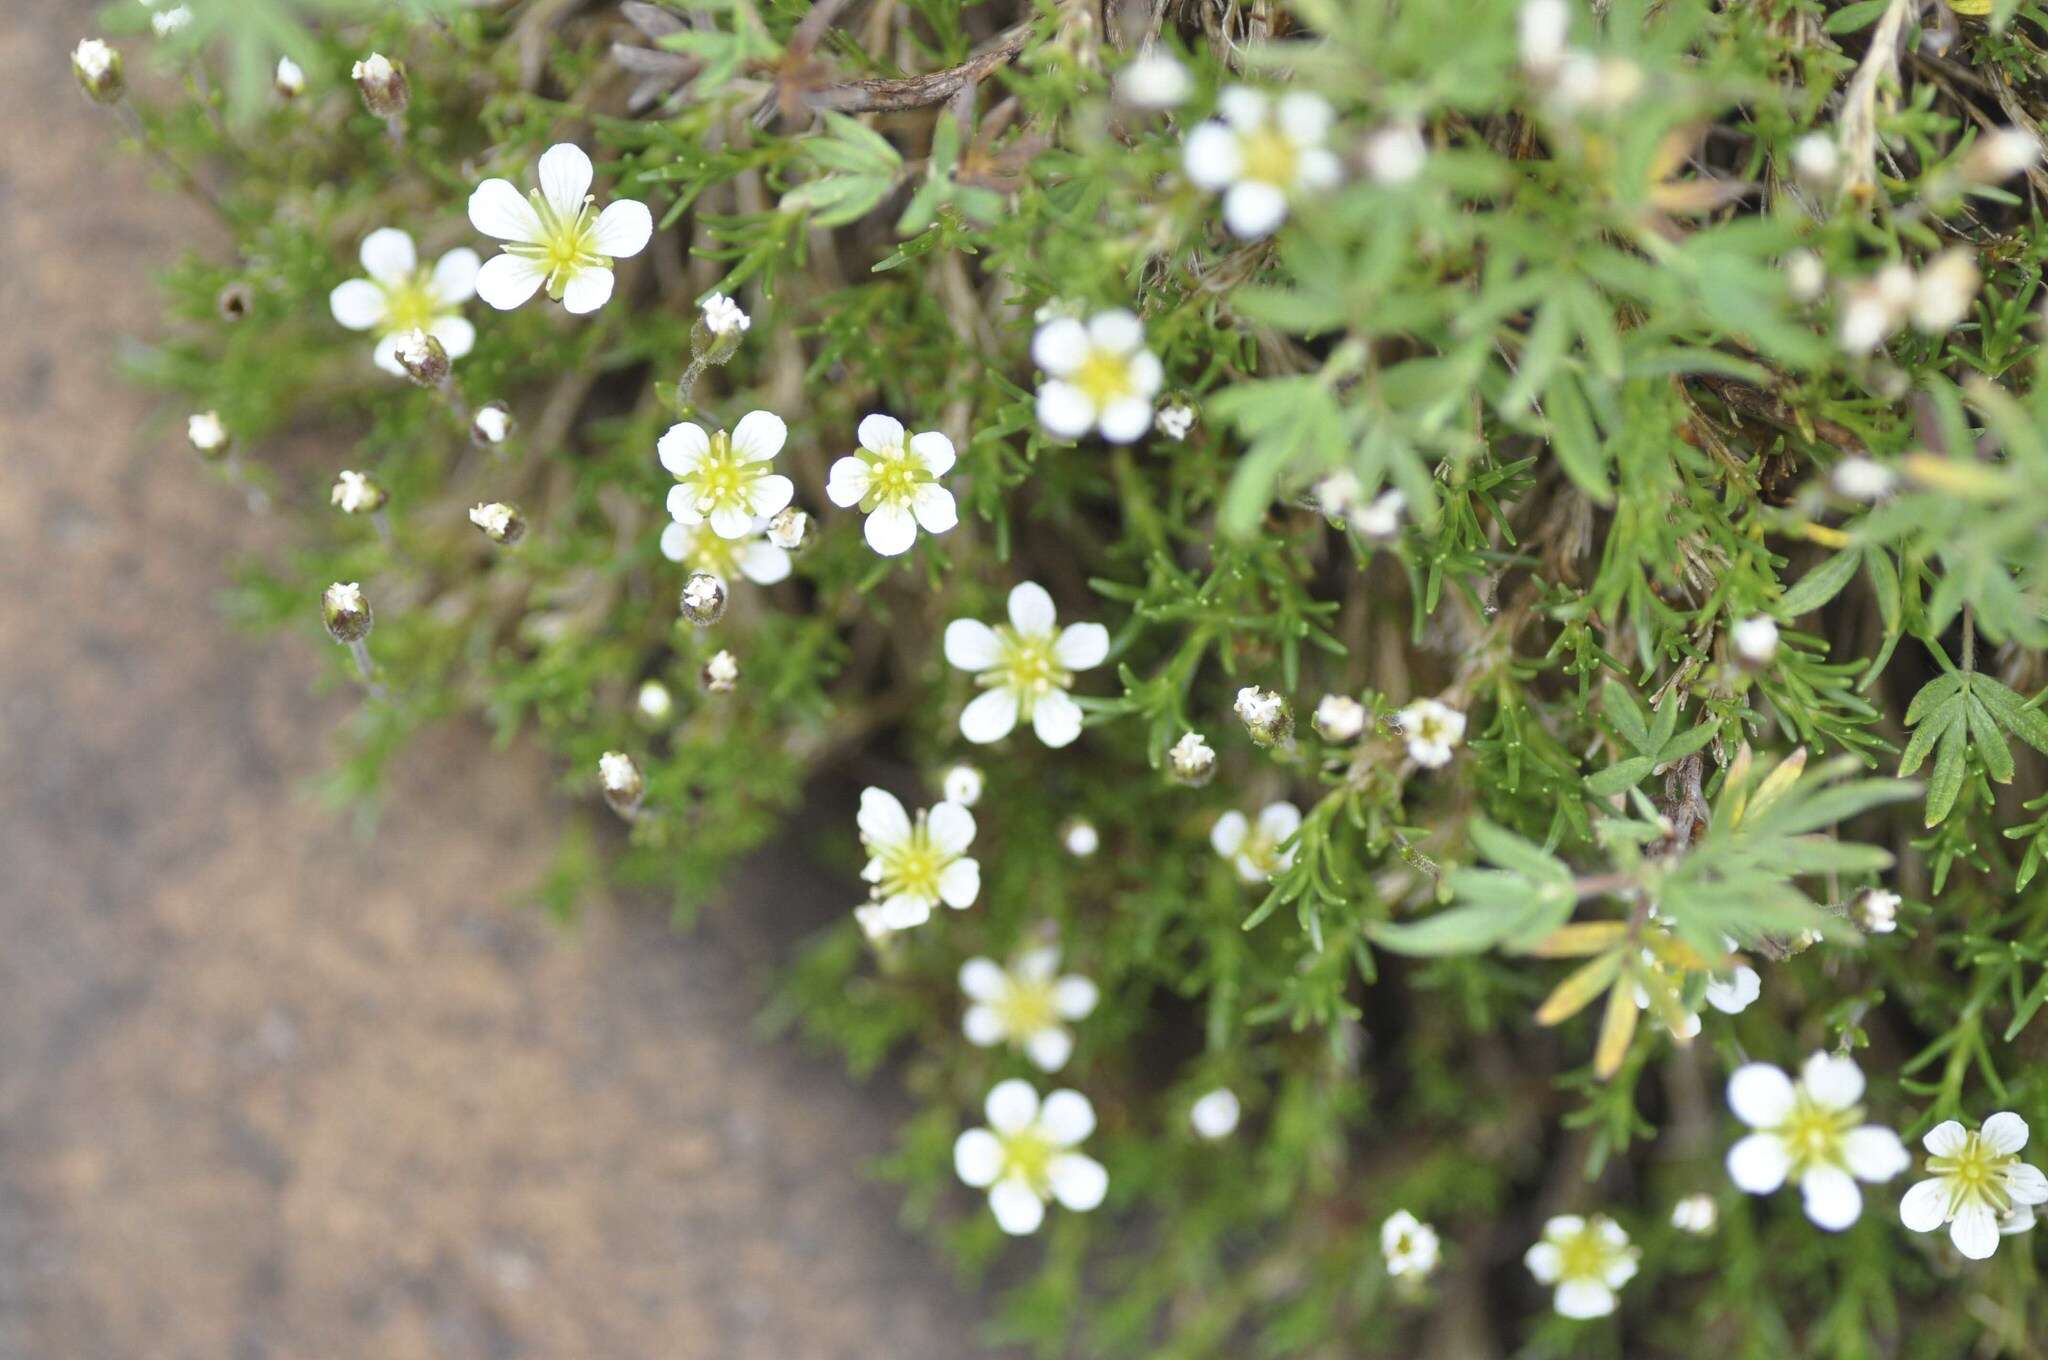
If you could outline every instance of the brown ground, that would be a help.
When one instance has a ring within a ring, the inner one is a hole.
[[[972,1313],[936,1259],[894,1227],[894,1197],[862,1179],[899,1110],[820,1063],[750,1038],[762,973],[786,944],[769,921],[845,895],[793,868],[759,868],[697,934],[673,937],[647,903],[596,908],[573,935],[553,930],[524,905],[557,815],[539,759],[491,753],[478,732],[445,731],[403,759],[381,834],[368,844],[302,794],[350,697],[314,697],[314,642],[234,637],[210,609],[228,554],[277,536],[196,469],[176,429],[110,373],[116,337],[151,329],[150,272],[206,227],[113,151],[112,121],[71,89],[65,54],[96,8],[76,0],[13,0],[0,18],[0,127],[0,458],[0,1360],[375,1360],[956,1358],[972,1352]]]

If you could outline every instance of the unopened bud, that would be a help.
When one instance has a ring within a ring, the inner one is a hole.
[[[1731,630],[1731,641],[1740,660],[1751,667],[1761,667],[1770,664],[1776,656],[1779,645],[1779,630],[1777,624],[1768,616],[1758,615],[1739,621]]]
[[[1405,507],[1405,495],[1397,489],[1387,489],[1367,505],[1354,507],[1348,516],[1351,526],[1361,537],[1382,542],[1391,540],[1398,536]]]
[[[1682,1198],[1674,1204],[1671,1215],[1672,1226],[1680,1231],[1696,1236],[1706,1236],[1712,1234],[1717,1224],[1718,1212],[1715,1201],[1707,1194],[1697,1193]]]
[[[1891,494],[1897,483],[1897,475],[1887,466],[1865,456],[1856,455],[1845,459],[1834,468],[1831,479],[1834,490],[1844,498],[1866,503],[1878,501]]]
[[[810,520],[807,513],[792,506],[784,509],[771,518],[766,530],[767,537],[771,543],[787,552],[798,552],[806,543]]]
[[[1820,189],[1831,186],[1840,171],[1840,153],[1834,138],[1826,133],[1814,132],[1801,137],[1793,144],[1791,160],[1795,175],[1810,188]]]
[[[980,799],[984,789],[985,781],[983,773],[977,768],[963,763],[954,766],[947,770],[942,780],[942,791],[945,800],[971,809]]]
[[[1348,469],[1340,469],[1323,477],[1314,485],[1312,493],[1318,509],[1325,515],[1333,519],[1345,518],[1356,508],[1363,489],[1356,475]]]
[[[618,815],[630,821],[638,812],[646,793],[644,777],[633,759],[623,752],[609,751],[602,754],[599,761],[600,782],[605,801]]]
[[[1824,290],[1826,283],[1826,268],[1819,255],[1809,250],[1800,250],[1787,257],[1784,263],[1788,291],[1795,301],[1806,303],[1816,300]]]
[[[88,38],[80,41],[70,55],[74,74],[85,93],[96,102],[110,105],[120,99],[125,89],[123,62],[119,51],[100,39]]]
[[[1553,73],[1565,57],[1570,23],[1570,12],[1563,0],[1525,0],[1518,14],[1519,51],[1522,64],[1530,73],[1541,76]]]
[[[1151,110],[1162,110],[1176,107],[1185,101],[1192,89],[1193,81],[1185,67],[1169,53],[1149,47],[1117,73],[1113,88],[1118,99],[1128,107]]]
[[[1177,442],[1185,440],[1196,418],[1195,408],[1184,402],[1174,402],[1160,407],[1155,416],[1155,428],[1163,435]]]
[[[225,286],[216,296],[216,310],[224,321],[239,322],[248,316],[254,304],[254,291],[246,282],[236,281]]]
[[[305,77],[302,69],[290,56],[282,56],[278,61],[274,74],[274,89],[283,99],[293,99],[302,93],[305,87]]]
[[[1973,182],[1987,184],[1998,183],[2032,168],[2040,158],[2041,146],[2039,139],[2029,131],[2009,127],[1986,134],[1973,145],[1961,167],[1962,176]]]
[[[708,627],[720,621],[725,614],[729,598],[727,585],[719,576],[706,572],[695,572],[687,579],[679,598],[679,608],[683,618],[700,627]]]
[[[374,512],[386,503],[387,495],[383,487],[367,474],[351,470],[342,470],[330,492],[330,503],[344,513],[353,515]]]
[[[666,721],[673,713],[673,700],[670,690],[662,681],[650,678],[642,683],[637,694],[636,706],[641,716],[649,722],[658,723]]]
[[[1858,928],[1869,934],[1891,933],[1897,929],[1897,912],[1901,902],[1900,896],[1887,890],[1872,888],[1861,892],[1851,905],[1851,917]]]
[[[421,387],[438,388],[448,378],[450,370],[449,356],[440,340],[424,330],[416,328],[405,333],[399,338],[394,357],[410,379]]]
[[[1061,830],[1061,843],[1068,853],[1078,858],[1088,858],[1096,853],[1100,845],[1099,834],[1093,824],[1083,819],[1076,818],[1067,822]]]
[[[1912,325],[1926,335],[1943,335],[1950,331],[1968,315],[1981,283],[1981,275],[1970,250],[1959,247],[1942,252],[1922,270],[1917,281],[1911,307]]]
[[[358,583],[332,583],[322,594],[323,623],[336,642],[346,644],[358,643],[369,635],[373,624],[372,610]]]
[[[526,522],[520,511],[514,506],[504,503],[488,503],[475,506],[469,512],[469,520],[494,543],[503,546],[512,546],[522,539],[526,531]]]
[[[1284,698],[1275,692],[1252,686],[1240,688],[1233,706],[1254,743],[1265,748],[1282,743],[1291,737],[1293,728],[1291,711]]]
[[[188,442],[203,458],[212,461],[225,457],[231,445],[231,437],[217,412],[208,411],[189,415],[187,425]]]
[[[185,29],[192,20],[192,12],[187,5],[178,4],[165,9],[156,11],[151,16],[152,29],[159,39],[167,38]]]
[[[515,430],[516,423],[508,406],[500,401],[493,401],[479,408],[472,419],[470,432],[473,443],[480,448],[490,449],[503,445]]]
[[[740,676],[740,668],[736,659],[729,651],[721,650],[713,655],[703,666],[700,677],[703,688],[709,693],[727,693],[736,689]]]
[[[693,325],[691,339],[693,356],[705,363],[723,366],[737,350],[743,335],[750,327],[751,319],[734,300],[722,294],[714,293],[704,300],[700,316]]]
[[[1367,137],[1364,149],[1365,164],[1372,179],[1381,186],[1394,187],[1410,183],[1420,175],[1427,162],[1428,147],[1419,128],[1411,123],[1399,123],[1376,130]]]
[[[1218,763],[1216,753],[1201,734],[1189,730],[1168,751],[1167,762],[1170,776],[1175,782],[1190,787],[1200,787],[1209,783],[1215,775]]]
[[[1368,718],[1367,710],[1361,702],[1349,695],[1327,694],[1318,704],[1312,718],[1312,726],[1321,739],[1334,744],[1345,744],[1356,740],[1364,731]]]
[[[404,113],[409,103],[409,85],[402,66],[394,63],[380,53],[373,53],[368,57],[353,64],[352,75],[368,110],[379,117],[389,119]]]

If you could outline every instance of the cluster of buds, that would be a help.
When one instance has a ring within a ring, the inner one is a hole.
[[[1347,744],[1357,740],[1364,733],[1369,717],[1366,707],[1357,699],[1347,695],[1326,694],[1318,704],[1312,717],[1312,727],[1320,738],[1332,744]]]
[[[475,413],[470,424],[471,441],[476,447],[487,450],[501,447],[511,436],[516,428],[516,423],[508,406],[499,400],[482,405]]]
[[[187,422],[187,438],[192,448],[206,461],[218,461],[226,457],[232,445],[232,437],[217,412],[211,410],[190,415]]]
[[[740,678],[740,666],[730,651],[720,650],[705,663],[700,674],[701,686],[709,693],[728,693],[736,689]]]
[[[1175,782],[1188,787],[1203,787],[1215,777],[1218,761],[1216,753],[1203,736],[1195,731],[1187,731],[1167,752],[1168,773]]]
[[[1233,707],[1254,743],[1262,747],[1272,747],[1289,741],[1293,732],[1293,718],[1286,700],[1276,692],[1249,685],[1238,691]]]
[[[696,626],[708,627],[717,623],[724,617],[729,601],[727,584],[717,575],[706,572],[695,572],[686,581],[679,598],[679,609],[683,617]]]
[[[373,513],[384,506],[388,498],[385,489],[368,474],[352,470],[342,470],[330,492],[330,503],[344,513],[352,515]]]
[[[646,788],[644,777],[633,759],[624,752],[608,751],[599,756],[599,773],[601,788],[606,802],[620,817],[628,821],[636,820],[645,796]]]
[[[70,56],[73,72],[82,90],[94,101],[103,104],[112,104],[120,100],[125,90],[123,62],[119,51],[100,39],[90,38],[79,41]]]
[[[387,121],[401,116],[409,106],[410,90],[403,66],[393,62],[382,54],[373,52],[367,58],[354,62],[352,75],[367,109],[374,115]]]
[[[1870,278],[1845,290],[1838,315],[1837,340],[1851,354],[1870,354],[1907,324],[1927,335],[1944,335],[1967,316],[1981,284],[1981,275],[1970,249],[1958,247],[1940,253],[1919,272],[1900,262],[1885,266]]]
[[[523,538],[527,527],[524,517],[515,506],[496,502],[476,505],[469,512],[469,519],[493,544],[511,547]]]

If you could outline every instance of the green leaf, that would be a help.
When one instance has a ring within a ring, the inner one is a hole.
[[[1863,558],[1862,550],[1851,548],[1837,553],[1808,573],[1784,593],[1779,602],[1779,612],[1789,619],[1819,608],[1837,595],[1854,575]]]
[[[1945,819],[1955,803],[1965,775],[1968,744],[1965,723],[1951,720],[1943,732],[1928,786],[1925,825],[1932,827]]]

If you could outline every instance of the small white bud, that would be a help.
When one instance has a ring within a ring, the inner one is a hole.
[[[1671,1214],[1671,1222],[1674,1228],[1691,1235],[1706,1236],[1714,1232],[1718,1218],[1717,1205],[1711,1197],[1703,1193],[1697,1193],[1682,1198],[1674,1204]]]
[[[752,320],[731,297],[714,292],[702,302],[702,318],[707,328],[713,335],[722,336],[748,330]]]
[[[322,594],[323,622],[332,637],[339,643],[348,644],[362,641],[371,631],[373,620],[371,608],[358,583],[337,583],[331,584]]]
[[[598,766],[601,786],[606,801],[621,817],[631,820],[638,811],[646,793],[644,777],[633,759],[624,752],[609,751],[601,754]]]
[[[1217,766],[1217,754],[1201,734],[1189,730],[1168,750],[1168,767],[1171,778],[1176,782],[1189,787],[1201,787],[1213,779]]]
[[[866,939],[871,945],[880,946],[891,939],[897,932],[888,925],[885,912],[879,904],[865,903],[855,907],[853,914]]]
[[[700,675],[701,684],[706,691],[714,693],[725,693],[733,691],[737,686],[740,676],[740,666],[730,651],[720,650],[705,663]]]
[[[1570,23],[1570,12],[1564,0],[1525,0],[1518,15],[1519,48],[1522,65],[1532,74],[1543,75],[1554,71],[1564,58]]]
[[[416,328],[404,333],[399,339],[394,356],[411,380],[422,387],[438,388],[450,375],[450,359],[439,338],[421,329]]]
[[[151,25],[156,36],[161,39],[169,37],[185,29],[190,23],[193,17],[191,10],[185,4],[178,4],[168,9],[157,11],[151,14]]]
[[[725,614],[729,598],[726,584],[722,579],[712,573],[696,572],[687,579],[679,598],[680,613],[692,623],[701,627],[707,627],[717,623]]]
[[[1254,743],[1263,747],[1270,747],[1285,741],[1292,735],[1292,716],[1286,701],[1275,692],[1254,686],[1239,689],[1234,705],[1234,709]]]
[[[1788,291],[1795,301],[1809,303],[1817,299],[1824,290],[1826,282],[1825,266],[1819,255],[1809,250],[1799,250],[1788,256],[1784,262]]]
[[[1799,138],[1793,145],[1791,159],[1795,175],[1810,187],[1823,188],[1832,184],[1838,175],[1840,166],[1840,153],[1834,138],[1826,133],[1813,132]]]
[[[788,552],[795,552],[801,549],[806,540],[810,519],[807,513],[791,506],[777,513],[769,522],[766,533],[770,542]]]
[[[985,785],[984,775],[978,768],[964,763],[955,765],[946,771],[942,780],[942,789],[944,800],[971,809],[980,801]]]
[[[511,546],[523,538],[526,528],[524,517],[515,506],[496,502],[476,505],[469,512],[469,520],[494,543],[503,546]]]
[[[1889,496],[1896,487],[1897,476],[1889,467],[1865,456],[1858,455],[1846,458],[1834,467],[1831,478],[1834,490],[1844,498],[1870,504]]]
[[[1175,441],[1183,441],[1191,429],[1196,417],[1195,409],[1189,404],[1176,402],[1160,407],[1155,416],[1155,427],[1158,432]]]
[[[227,451],[232,438],[217,412],[209,411],[189,415],[187,425],[188,441],[197,453],[210,460],[223,456]]]
[[[1751,667],[1767,666],[1776,656],[1779,644],[1779,628],[1769,616],[1756,615],[1736,623],[1731,630],[1731,641],[1740,659]]]
[[[347,515],[375,512],[386,503],[387,495],[383,487],[367,474],[351,470],[342,470],[330,492],[330,503]]]
[[[1944,335],[1967,317],[1981,283],[1981,275],[1971,252],[1966,248],[1959,247],[1942,252],[1923,269],[1917,281],[1911,305],[1911,320],[1915,328],[1928,335]]]
[[[1323,477],[1315,483],[1312,493],[1318,509],[1329,518],[1345,518],[1356,508],[1363,489],[1356,475],[1348,469],[1340,469]]]
[[[1365,165],[1374,181],[1384,186],[1397,186],[1410,183],[1420,175],[1427,162],[1428,147],[1419,128],[1410,123],[1399,123],[1376,130],[1367,137],[1364,150]]]
[[[1396,489],[1388,489],[1375,498],[1369,505],[1354,507],[1349,516],[1351,526],[1361,537],[1382,542],[1394,539],[1399,533],[1406,502],[1404,494]]]
[[[1902,900],[1899,895],[1884,889],[1872,888],[1860,893],[1852,905],[1852,919],[1860,930],[1873,934],[1891,933],[1897,929],[1897,912]]]
[[[661,680],[649,678],[642,683],[636,696],[636,706],[642,717],[651,722],[659,723],[667,720],[673,712],[673,700],[671,692]]]
[[[1132,108],[1151,110],[1163,110],[1177,107],[1185,101],[1191,91],[1192,79],[1184,66],[1170,54],[1153,47],[1148,47],[1117,73],[1114,86],[1115,93],[1120,102]]]
[[[494,448],[505,443],[517,426],[508,406],[499,400],[484,405],[477,410],[471,422],[471,437],[474,444],[481,448]]]
[[[1191,1106],[1189,1112],[1190,1123],[1197,1136],[1210,1141],[1220,1140],[1227,1137],[1237,1129],[1241,1115],[1241,1102],[1229,1088],[1216,1088],[1199,1097]]]
[[[120,98],[125,88],[122,58],[118,50],[96,37],[80,40],[70,56],[75,76],[84,92],[96,102],[111,104]]]
[[[1078,858],[1086,858],[1096,854],[1100,844],[1098,830],[1089,822],[1082,819],[1073,819],[1066,823],[1061,832],[1061,843],[1068,853]]]
[[[1973,145],[1962,166],[1963,177],[1978,183],[1996,183],[2031,169],[2041,157],[2040,140],[2030,131],[2008,127],[1985,135]]]
[[[391,61],[380,53],[373,52],[367,58],[354,62],[352,76],[369,111],[381,118],[391,118],[403,114],[409,102],[409,86],[403,67]]]
[[[1837,326],[1837,339],[1843,350],[1852,355],[1864,355],[1876,350],[1897,327],[1897,312],[1876,289],[1866,286],[1851,293],[1840,310]]]
[[[290,56],[281,56],[274,71],[274,89],[284,99],[292,99],[303,93],[305,86],[305,77],[302,68]]]
[[[1367,709],[1360,701],[1348,695],[1328,694],[1321,699],[1312,717],[1312,724],[1318,735],[1328,742],[1342,744],[1354,741],[1363,733],[1368,719]]]
[[[1601,58],[1584,51],[1567,51],[1555,70],[1550,100],[1558,112],[1568,115],[1584,111],[1611,113],[1623,109],[1641,93],[1643,73],[1635,63],[1621,58]]]

